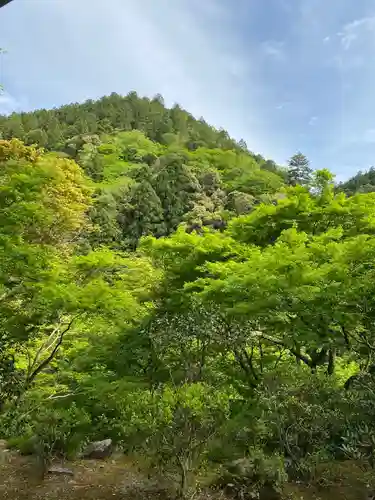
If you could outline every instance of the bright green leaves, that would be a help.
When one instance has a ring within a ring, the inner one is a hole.
[[[280,199],[276,204],[263,204],[251,213],[233,220],[230,225],[229,232],[234,238],[247,243],[252,243],[262,246],[270,245],[279,237],[282,231],[293,227],[312,235],[320,234],[332,228],[342,227],[345,235],[350,236],[363,233],[374,234],[375,197],[373,193],[347,198],[341,193],[334,196],[329,184],[324,180],[320,193],[312,196],[306,189],[299,186],[288,190],[285,197]]]
[[[348,349],[348,336],[353,337],[352,342],[358,344],[357,332],[363,330],[363,324],[368,325],[374,311],[373,292],[373,279],[375,267],[375,240],[367,236],[358,236],[352,239],[342,240],[339,233],[309,239],[305,233],[298,233],[294,228],[284,232],[274,245],[261,249],[254,249],[247,259],[241,262],[208,263],[204,268],[213,277],[201,280],[202,296],[205,300],[217,302],[226,314],[249,321],[254,329],[266,340],[272,337],[274,343],[290,347],[298,346],[299,352],[333,347],[341,352]],[[367,332],[372,337],[371,330]]]
[[[274,193],[279,191],[284,185],[283,178],[276,173],[261,169],[261,165],[251,155],[240,152],[227,150],[199,148],[190,155],[192,168],[198,172],[208,171],[213,167],[218,171],[222,179],[223,185],[228,192],[237,190],[254,196],[258,196],[265,193]]]
[[[3,348],[13,348],[35,341],[43,347],[44,356],[33,364],[26,377],[25,384],[29,385],[44,367],[56,354],[65,334],[72,332],[81,322],[105,321],[110,329],[113,325],[118,328],[137,321],[148,313],[154,288],[160,277],[146,258],[126,257],[114,253],[108,249],[102,249],[79,256],[74,255],[75,245],[86,226],[86,214],[91,202],[91,191],[81,169],[74,161],[26,147],[18,141],[2,141],[0,148],[1,157],[0,218],[1,225],[0,234],[0,334]]]
[[[142,236],[152,235],[158,237],[171,234],[181,223],[189,231],[198,230],[207,226],[221,231],[226,227],[228,220],[238,213],[248,213],[258,201],[271,202],[284,185],[284,180],[276,165],[272,164],[269,170],[263,167],[266,163],[263,158],[255,156],[246,151],[201,148],[191,151],[185,149],[178,137],[167,146],[152,141],[141,131],[134,130],[103,137],[92,141],[89,136],[77,136],[77,148],[74,154],[85,173],[95,181],[97,188],[95,199],[110,202],[110,206],[100,203],[89,212],[94,226],[92,237],[88,236],[90,245],[108,244],[117,248],[135,249]],[[108,223],[108,215],[113,219]],[[103,197],[105,191],[108,195]]]
[[[25,148],[22,144],[18,144],[14,141],[3,141],[0,145],[0,157],[5,159],[1,161],[0,184],[0,219],[1,227],[0,234],[8,234],[12,239],[21,238],[25,241],[40,243],[64,243],[83,226],[86,211],[90,202],[90,191],[79,167],[71,160],[57,158],[53,155],[42,156],[33,148]]]
[[[146,238],[142,241],[141,250],[149,254],[154,260],[156,264],[161,266],[169,275],[178,277],[187,281],[194,281],[194,277],[199,270],[199,267],[208,261],[224,261],[247,254],[248,249],[224,234],[208,230],[204,230],[202,234],[193,233],[189,234],[185,232],[183,228],[181,228],[169,238]]]

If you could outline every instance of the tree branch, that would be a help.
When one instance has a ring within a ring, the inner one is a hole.
[[[71,320],[67,326],[60,334],[57,342],[55,346],[48,357],[43,361],[40,364],[28,377],[26,381],[26,388],[29,387],[36,377],[52,360],[55,356],[64,339],[64,335],[69,331],[73,324],[77,316],[71,319]]]
[[[282,347],[286,349],[298,359],[302,361],[304,363],[311,368],[315,367],[314,366],[313,361],[307,356],[303,354],[297,350],[285,344],[284,342],[262,334],[262,338],[265,340]]]

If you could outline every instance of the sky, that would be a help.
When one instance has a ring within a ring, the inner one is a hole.
[[[167,105],[177,102],[197,117],[203,116],[210,124],[226,129],[236,139],[243,138],[251,150],[283,164],[298,150],[307,155],[313,168],[330,168],[340,181],[375,164],[375,0],[48,0],[14,0],[0,10],[0,47],[7,50],[0,57],[0,81],[6,90],[0,97],[0,113],[53,107],[99,97],[114,92],[124,95],[133,90],[142,95],[162,94]]]

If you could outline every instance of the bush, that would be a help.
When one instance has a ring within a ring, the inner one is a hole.
[[[27,408],[28,402],[24,401],[21,406],[9,410],[1,416],[0,425],[4,437],[8,438],[9,447],[18,448],[22,454],[35,454],[47,461],[54,455],[59,455],[66,458],[71,458],[77,455],[87,442],[91,423],[91,419],[87,412],[77,407],[75,403],[71,403],[68,408],[57,405],[45,403],[35,407]]]
[[[263,450],[259,449],[251,449],[245,458],[241,458],[227,464],[223,467],[223,471],[217,482],[219,486],[239,498],[258,498],[261,491],[266,488],[275,492],[280,491],[282,486],[287,479],[283,458],[277,454],[266,456]]]
[[[153,431],[144,443],[144,453],[150,459],[150,463],[162,471],[164,477],[169,475],[176,487],[178,498],[185,498],[194,493],[196,486],[196,478],[197,474],[206,461],[210,442],[215,434],[221,427],[229,414],[229,395],[225,392],[202,383],[191,383],[174,388],[167,386],[153,396],[153,406],[146,411],[154,414]]]
[[[258,449],[271,458],[275,453],[284,458],[286,469],[291,479],[310,479],[316,476],[319,464],[348,459],[360,460],[373,466],[375,455],[375,423],[373,417],[375,413],[375,392],[372,384],[366,386],[362,384],[360,389],[346,391],[341,380],[318,373],[314,375],[300,367],[289,366],[287,374],[282,368],[272,375],[266,375],[263,383],[259,385],[251,399],[233,407],[231,417],[212,447],[209,456],[212,461],[222,463],[249,455],[249,449]]]

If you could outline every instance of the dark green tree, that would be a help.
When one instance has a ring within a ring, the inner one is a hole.
[[[123,236],[125,246],[135,249],[140,238],[146,235],[153,235],[157,237],[164,236],[167,232],[163,208],[159,198],[152,186],[147,180],[143,180],[135,185],[131,190],[129,195],[125,201],[120,204],[118,216],[118,220]]]
[[[156,168],[157,172],[153,180],[153,186],[159,198],[164,211],[164,218],[167,229],[169,233],[176,229],[185,214],[193,207],[193,203],[196,198],[197,194],[201,191],[201,187],[196,177],[191,170],[185,163],[186,159],[182,155],[176,154],[170,154],[159,158]]]

